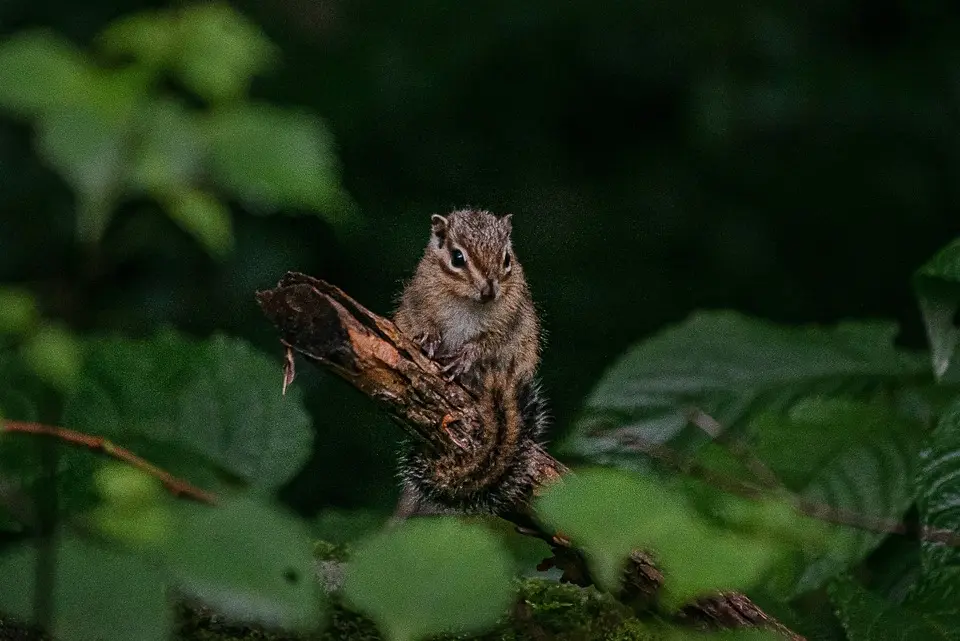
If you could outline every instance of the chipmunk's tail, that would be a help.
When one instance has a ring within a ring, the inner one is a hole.
[[[406,487],[436,507],[466,512],[502,512],[515,508],[528,500],[535,485],[532,463],[534,448],[539,445],[548,425],[546,405],[538,380],[533,379],[517,383],[501,373],[488,372],[485,376],[478,401],[483,432],[482,446],[469,454],[460,453],[439,457],[428,452],[408,447],[401,457],[401,474]]]

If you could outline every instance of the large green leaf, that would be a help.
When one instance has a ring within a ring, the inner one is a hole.
[[[463,524],[451,519],[422,519],[406,522],[394,530],[377,534],[359,544],[351,557],[344,588],[345,594],[355,607],[370,615],[393,641],[407,641],[431,634],[468,631],[492,625],[507,612],[513,593],[508,556],[492,533],[478,526]]]
[[[51,633],[64,641],[163,641],[168,639],[173,621],[164,579],[156,568],[130,555],[125,555],[70,538],[63,538],[49,551],[53,554]],[[0,556],[0,610],[28,622],[33,619],[37,587],[38,548],[28,545],[22,545],[4,551]]]
[[[960,332],[955,320],[955,315],[960,306],[960,237],[938,253],[915,274],[914,283],[929,338],[934,374],[942,381],[960,381],[960,369],[957,365],[957,349]]]
[[[606,374],[588,398],[585,415],[564,447],[571,453],[588,456],[592,461],[636,466],[640,457],[623,443],[633,440],[646,444],[662,444],[676,441],[689,423],[688,413],[695,409],[706,413],[728,429],[737,430],[752,416],[767,409],[787,409],[799,399],[814,395],[869,391],[902,377],[924,374],[928,367],[923,356],[894,348],[895,326],[887,322],[849,323],[830,328],[786,328],[731,312],[701,312],[630,349]]]
[[[900,520],[914,498],[914,478],[918,447],[929,403],[916,393],[916,383],[929,375],[924,357],[894,347],[895,326],[884,323],[850,323],[831,328],[785,328],[727,312],[697,314],[686,322],[640,344],[609,371],[588,400],[587,410],[567,448],[598,462],[636,469],[648,468],[650,447],[664,445],[731,479],[762,485],[771,481],[829,515],[856,517],[864,527],[833,526],[828,546],[804,546],[803,565],[777,575],[777,589],[792,595],[812,589],[866,556],[883,538],[886,525]],[[750,453],[735,456],[720,443],[711,443],[706,430],[689,427],[692,414],[712,422],[707,428],[722,431]],[[761,467],[768,471],[761,476],[755,471]]]
[[[280,511],[247,498],[235,498],[211,507],[180,504],[175,509],[175,527],[163,552],[163,560],[175,576],[179,587],[232,618],[291,628],[301,628],[316,625],[322,612],[322,596],[314,574],[313,544],[304,523]]]
[[[283,484],[300,469],[310,452],[312,436],[309,420],[296,389],[282,397],[278,376],[278,365],[242,341],[217,335],[203,342],[189,340],[166,331],[149,340],[110,339],[94,343],[85,364],[81,384],[65,407],[66,425],[106,436],[157,464],[207,487],[215,479],[209,475],[210,463],[255,487],[271,490]]]
[[[922,466],[918,475],[918,505],[921,524],[932,532],[951,533],[955,539],[960,534],[960,400],[944,414],[938,427],[931,435],[922,453]],[[960,629],[960,603],[955,595],[960,582],[960,548],[937,541],[928,540],[922,542],[921,555],[922,575],[908,601],[912,604],[921,604],[926,610],[936,612],[940,618],[952,620]]]
[[[955,641],[960,638],[960,628],[947,624],[928,614],[896,605],[869,591],[851,579],[845,578],[830,585],[830,594],[850,641],[887,641],[948,640]]]

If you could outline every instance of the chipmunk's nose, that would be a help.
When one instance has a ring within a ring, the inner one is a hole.
[[[481,302],[488,302],[496,299],[500,292],[500,285],[498,281],[494,279],[487,279],[487,280],[480,293],[480,298]]]

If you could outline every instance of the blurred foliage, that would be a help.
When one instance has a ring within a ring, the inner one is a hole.
[[[173,219],[214,254],[221,255],[233,248],[231,212],[207,191],[212,185],[254,208],[268,211],[297,206],[333,215],[345,212],[326,133],[316,118],[251,102],[246,95],[253,76],[270,67],[275,49],[259,30],[226,5],[204,4],[164,12],[140,14],[115,22],[98,37],[98,55],[114,62],[110,67],[47,30],[25,31],[7,40],[0,48],[0,106],[35,124],[39,155],[75,190],[79,238],[90,243],[100,242],[121,199],[147,194],[159,202]],[[166,90],[165,81],[173,79],[205,103],[205,109],[190,108],[189,97]]]
[[[408,521],[389,533],[375,535],[359,543],[351,559],[343,593],[360,610],[369,613],[389,637],[397,641],[411,641],[442,632],[463,632],[492,626],[504,613],[513,598],[510,569],[506,554],[494,536],[480,527],[459,524],[451,521],[423,519],[419,521]]]
[[[662,3],[505,3],[441,7],[283,0],[164,4],[48,1],[0,6],[0,417],[75,427],[102,439],[99,452],[16,431],[0,432],[0,612],[43,623],[62,639],[165,639],[173,622],[169,591],[212,605],[233,620],[339,637],[413,639],[425,634],[470,630],[489,638],[753,638],[753,633],[702,635],[663,621],[692,598],[740,588],[797,631],[817,639],[959,638],[957,547],[937,541],[958,530],[957,322],[960,263],[956,234],[960,140],[956,117],[960,45],[951,31],[959,10],[947,2],[816,2],[794,7],[699,3],[680,12]],[[278,345],[251,296],[293,268],[327,278],[384,313],[423,249],[429,214],[468,204],[516,214],[516,243],[550,334],[542,373],[554,400],[560,450],[584,469],[540,500],[540,516],[574,538],[611,594],[628,551],[646,547],[666,573],[656,611],[629,614],[607,594],[539,580],[512,587],[511,574],[535,572],[508,532],[445,518],[381,528],[396,493],[389,426],[366,399],[316,371],[303,371],[290,395],[281,398]],[[187,504],[150,477],[105,457],[120,446],[220,498],[215,506]],[[352,544],[342,594],[319,595],[312,535]]]

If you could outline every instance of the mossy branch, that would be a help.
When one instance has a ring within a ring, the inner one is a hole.
[[[410,435],[439,453],[452,454],[481,447],[482,429],[475,399],[461,385],[443,379],[439,365],[430,359],[389,320],[371,312],[335,286],[304,274],[287,272],[274,289],[257,292],[257,300],[269,320],[278,328],[288,354],[284,385],[293,380],[294,372],[291,350],[340,376],[372,399]],[[679,616],[702,627],[720,628],[761,627],[774,629],[793,639],[802,639],[757,608],[745,595],[725,592],[686,607]],[[541,526],[528,509],[501,516],[517,524],[519,532],[543,539],[553,548],[555,556],[548,563],[562,569],[567,580],[583,585],[593,582],[582,555],[566,538]],[[620,598],[639,610],[654,605],[663,577],[646,555],[639,551],[632,554]],[[540,448],[534,458],[540,488],[558,480],[570,470]]]

